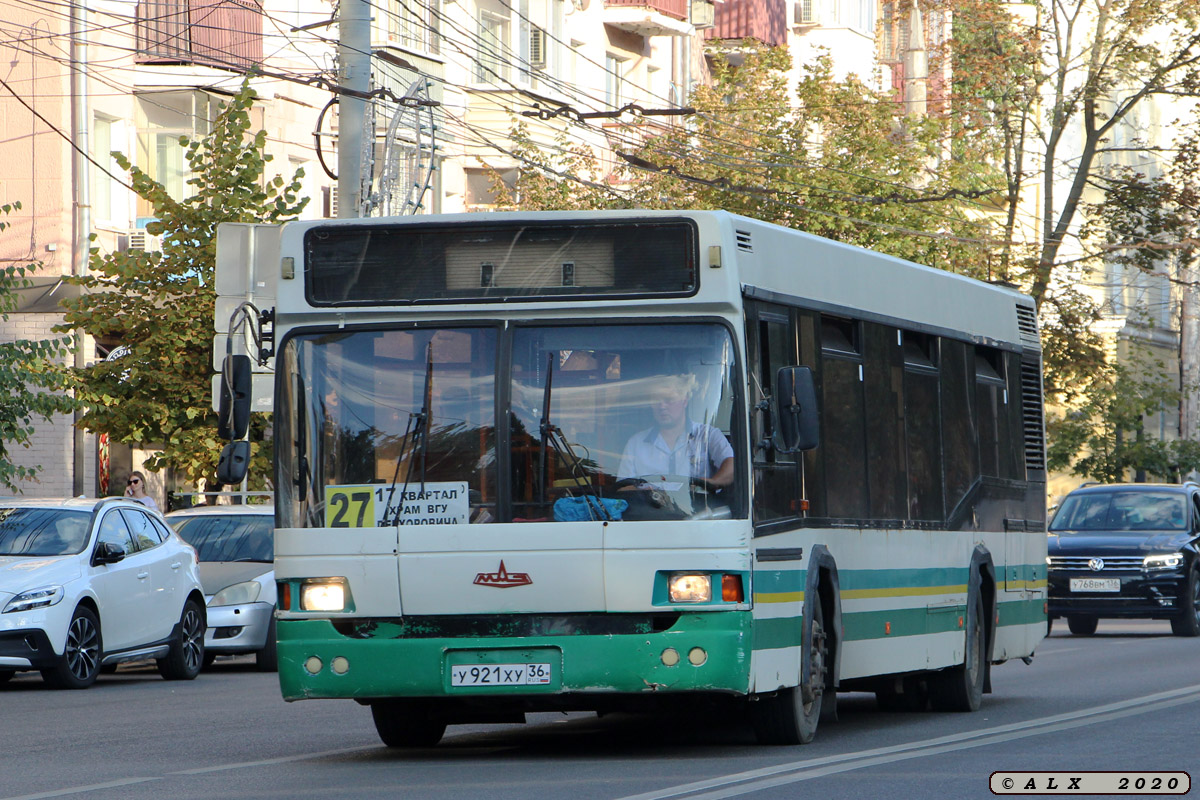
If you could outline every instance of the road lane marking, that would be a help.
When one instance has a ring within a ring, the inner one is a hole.
[[[215,772],[271,765],[346,754],[356,752],[379,749],[380,745],[368,745],[362,746],[288,756],[245,762],[237,762],[200,768],[170,772],[168,775],[196,775]]]
[[[1089,709],[916,742],[826,757],[797,761],[719,777],[626,797],[620,800],[665,800],[685,797],[689,800],[717,800],[846,771],[1034,736],[1152,712],[1182,704],[1200,701],[1200,684]]]
[[[83,786],[6,798],[0,798],[0,800],[40,800],[99,790],[161,780],[161,777],[140,777],[136,778],[130,778]]]

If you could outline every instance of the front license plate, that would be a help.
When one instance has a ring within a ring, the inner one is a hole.
[[[1091,578],[1072,578],[1070,581],[1070,590],[1073,592],[1120,592],[1121,588],[1121,582],[1119,578],[1107,578],[1103,579]]]
[[[489,664],[455,665],[451,666],[451,687],[512,686],[547,685],[551,683],[552,673],[550,663],[506,663],[504,664]]]

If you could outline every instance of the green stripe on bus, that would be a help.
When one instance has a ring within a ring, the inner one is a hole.
[[[844,642],[941,633],[960,630],[960,617],[965,621],[966,608],[964,604],[942,606],[934,608],[922,607],[843,613]],[[755,619],[753,634],[753,649],[758,650],[800,646],[801,616],[792,616],[772,619]],[[1044,622],[1043,601],[1039,598],[1030,600],[998,602],[999,625],[1004,627]]]

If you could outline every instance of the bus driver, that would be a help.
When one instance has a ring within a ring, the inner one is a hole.
[[[689,399],[694,391],[696,380],[693,375],[668,375],[657,381],[651,392],[651,408],[655,425],[633,435],[625,445],[618,472],[618,479],[642,478],[649,481],[664,480],[669,476],[688,476],[695,483],[709,489],[720,489],[731,484],[734,477],[734,451],[723,433],[713,426],[689,420],[686,413]]]

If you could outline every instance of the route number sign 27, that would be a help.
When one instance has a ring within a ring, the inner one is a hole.
[[[439,482],[433,483],[401,485],[379,484],[345,485],[328,485],[324,489],[325,527],[336,528],[389,527],[395,525],[430,525],[466,523],[469,518],[469,496],[466,482]]]

